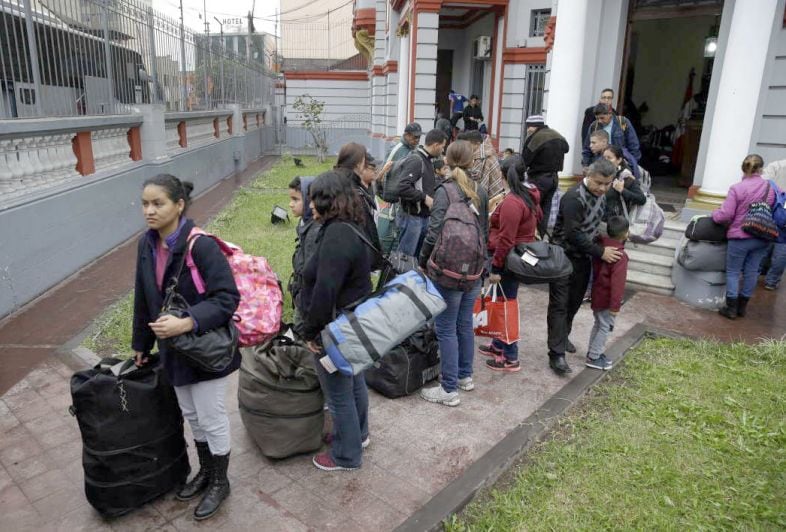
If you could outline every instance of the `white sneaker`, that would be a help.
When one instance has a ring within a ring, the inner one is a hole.
[[[365,449],[370,445],[371,441],[370,442],[370,437],[367,437],[366,439],[362,441],[361,445],[362,449]]]
[[[474,383],[472,377],[464,377],[466,378],[459,379],[457,384],[458,388],[464,391],[470,391],[474,390]]]
[[[420,395],[424,400],[435,403],[443,404],[447,406],[457,406],[460,404],[460,400],[458,392],[451,392],[449,393],[444,390],[440,384],[438,386],[430,388],[424,388],[420,390]]]

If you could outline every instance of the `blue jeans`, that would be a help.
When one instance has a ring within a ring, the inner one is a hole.
[[[746,239],[729,239],[727,250],[726,277],[726,294],[727,298],[751,297],[755,288],[759,274],[760,265],[766,254],[770,244],[766,241],[755,237]],[[742,289],[740,290],[740,280],[742,276]]]
[[[403,209],[399,209],[396,218],[396,224],[398,228],[399,236],[398,251],[417,258],[428,227],[428,217],[423,217],[407,214]]]
[[[480,281],[468,292],[446,288],[435,283],[436,287],[446,302],[447,308],[435,318],[435,329],[439,345],[441,369],[441,385],[446,392],[454,392],[457,388],[457,380],[471,376],[473,372],[474,338],[473,325],[473,310],[474,302],[480,291],[481,283]]]
[[[786,243],[775,243],[773,246],[773,250],[769,269],[765,279],[765,284],[769,286],[776,287],[780,282],[784,272],[786,269]]]
[[[514,342],[510,344],[506,344],[498,339],[494,339],[491,344],[497,349],[502,351],[506,359],[511,362],[518,360],[518,342]],[[502,291],[506,298],[511,299],[516,299],[519,285],[519,283],[514,277],[502,274],[501,285]]]
[[[323,353],[315,355],[315,364],[318,378],[323,391],[326,396],[326,401],[333,419],[333,440],[330,452],[335,463],[343,467],[360,467],[362,460],[362,441],[368,437],[368,393],[363,373],[353,376],[346,376],[338,372],[328,373],[318,359],[322,357]]]

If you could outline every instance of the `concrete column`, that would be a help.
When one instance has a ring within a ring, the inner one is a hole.
[[[140,128],[142,154],[145,162],[159,162],[168,158],[167,151],[167,145],[165,127],[165,106],[162,104],[144,104],[135,107],[135,111],[141,113],[143,117],[143,122]],[[241,120],[235,123],[242,123],[242,117]]]
[[[734,6],[724,56],[716,60],[713,69],[713,77],[720,76],[717,94],[714,105],[708,102],[708,109],[712,109],[712,116],[705,117],[705,122],[710,119],[711,126],[703,133],[709,135],[700,190],[686,207],[698,209],[714,208],[722,202],[730,186],[739,180],[741,174],[740,165],[750,148],[771,34],[761,22],[774,20],[779,0],[760,0],[754,9],[746,2],[737,1]]]
[[[410,35],[405,35],[400,40],[400,58],[398,66],[399,77],[398,90],[397,124],[396,131],[400,134],[404,131],[409,119],[409,96],[410,70],[409,66],[410,62]]]
[[[581,138],[580,134],[581,116],[581,87],[582,73],[588,66],[584,64],[583,59],[588,4],[587,0],[560,0],[557,9],[557,22],[554,45],[552,53],[546,117],[546,123],[565,137],[570,145],[570,152],[566,155],[563,174],[572,176],[580,172],[581,152]]]
[[[232,131],[232,136],[241,136],[245,135],[243,116],[241,105],[237,104],[232,104],[224,106],[228,109],[232,110],[232,122],[233,126]]]
[[[417,12],[415,18],[417,25],[415,52],[414,88],[414,102],[410,102],[410,108],[415,121],[420,123],[425,132],[433,128],[435,112],[434,104],[436,100],[436,80],[439,14],[430,12]]]

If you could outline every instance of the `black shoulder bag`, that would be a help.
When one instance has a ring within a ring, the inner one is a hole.
[[[159,339],[158,343],[163,343],[174,352],[184,357],[189,364],[198,369],[206,372],[219,373],[227,369],[232,362],[237,351],[238,343],[238,332],[231,318],[226,324],[208,331],[190,332],[166,339]],[[193,242],[199,236],[196,235],[188,239],[181,263],[178,269],[176,276],[171,279],[167,288],[160,316],[166,314],[181,318],[189,316],[189,304],[177,291],[178,282]]]

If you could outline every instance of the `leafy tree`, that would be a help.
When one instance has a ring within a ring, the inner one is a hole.
[[[293,104],[293,107],[298,114],[298,119],[302,120],[302,125],[311,135],[313,139],[317,158],[320,163],[324,162],[327,154],[328,148],[326,137],[326,132],[321,117],[325,106],[325,102],[317,100],[309,95],[305,94],[298,97]]]

